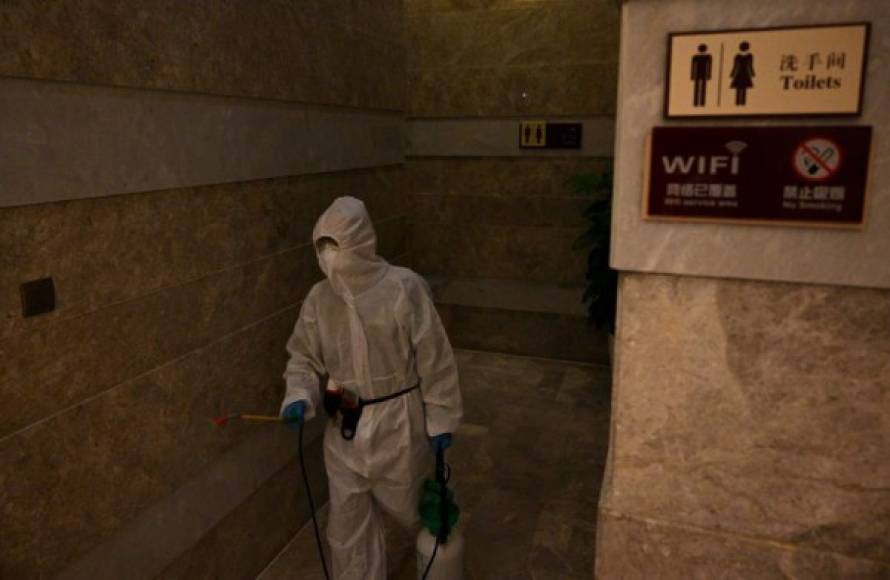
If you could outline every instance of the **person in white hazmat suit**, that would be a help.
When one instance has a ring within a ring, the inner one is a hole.
[[[376,254],[376,234],[363,202],[351,197],[340,197],[321,215],[312,233],[320,266],[326,277],[309,291],[287,347],[290,356],[285,373],[287,388],[280,412],[284,420],[295,425],[319,413],[322,382],[327,377],[327,390],[348,389],[366,401],[351,439],[344,438],[343,415],[329,422],[324,437],[324,458],[329,482],[330,510],[327,537],[332,553],[333,574],[336,579],[384,580],[387,574],[382,512],[388,513],[410,532],[419,532],[418,504],[423,481],[431,474],[433,453],[448,446],[463,414],[457,367],[452,350],[424,279],[407,268],[392,266]]]

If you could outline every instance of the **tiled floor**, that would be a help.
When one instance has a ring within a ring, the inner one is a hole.
[[[466,410],[464,423],[458,433],[448,459],[453,471],[452,483],[462,510],[461,523],[466,540],[466,580],[516,579],[553,580],[588,579],[592,577],[597,501],[605,462],[609,424],[610,372],[606,367],[472,351],[457,351]],[[322,579],[310,524],[303,529],[259,578],[266,580],[294,578],[309,580]],[[412,580],[417,577],[411,557],[389,575],[395,580]]]

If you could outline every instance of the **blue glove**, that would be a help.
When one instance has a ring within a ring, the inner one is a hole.
[[[445,434],[436,435],[430,439],[430,443],[433,453],[436,454],[441,451],[443,451],[451,446],[452,440],[452,433],[443,433]]]
[[[306,401],[301,400],[288,404],[285,408],[282,417],[287,426],[293,429],[297,429],[303,424],[306,406]]]

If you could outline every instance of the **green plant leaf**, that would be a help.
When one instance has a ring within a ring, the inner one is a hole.
[[[587,305],[589,321],[599,329],[614,332],[617,297],[618,273],[609,267],[610,241],[611,231],[613,175],[609,170],[584,172],[570,176],[565,182],[567,188],[575,194],[591,197],[591,202],[582,210],[584,218],[588,219],[588,227],[573,243],[573,250],[586,249],[588,252],[585,276],[586,284],[582,299]]]

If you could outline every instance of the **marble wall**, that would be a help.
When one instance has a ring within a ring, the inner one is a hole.
[[[16,77],[207,94],[238,96],[401,111],[404,107],[404,28],[402,0],[357,0],[335,10],[328,0],[238,2],[206,0],[187,2],[168,0],[147,3],[130,0],[71,0],[48,3],[37,0],[21,0],[0,5],[4,33],[0,39],[0,76]]]
[[[616,134],[616,208],[613,224],[613,266],[623,270],[768,280],[890,288],[890,263],[885,252],[890,240],[890,201],[887,184],[890,180],[890,144],[884,136],[890,108],[890,64],[885,56],[890,53],[890,17],[871,0],[820,3],[800,0],[778,3],[770,0],[742,0],[730,11],[713,10],[701,0],[632,0],[624,5],[621,78],[619,88],[621,103]],[[847,124],[874,126],[865,226],[860,231],[778,227],[730,227],[720,224],[678,224],[641,220],[644,140],[654,125],[765,124],[781,125],[822,125]],[[836,118],[772,119],[765,121],[664,121],[662,117],[667,34],[671,31],[702,30],[869,21],[872,28],[861,117],[840,120]]]
[[[7,153],[0,157],[0,207],[233,182],[399,164],[404,162],[403,121],[401,113],[240,98],[188,94],[0,77],[0,149]]]
[[[607,161],[587,158],[557,159],[544,162],[537,158],[508,159],[500,158],[478,158],[463,160],[436,158],[413,158],[407,166],[408,185],[414,193],[414,235],[412,242],[414,263],[423,273],[458,277],[491,278],[548,282],[568,286],[578,286],[583,279],[587,257],[581,252],[571,251],[572,244],[585,227],[584,209],[588,202],[585,198],[571,195],[564,185],[565,177],[574,173],[608,168]]]
[[[573,241],[583,231],[585,199],[571,195],[564,182],[573,173],[608,169],[614,107],[618,8],[613,2],[602,0],[518,1],[409,0],[406,4],[409,136],[408,185],[414,195],[412,257],[419,272],[436,277],[527,282],[528,303],[537,301],[534,284],[546,283],[566,289],[583,287],[586,255],[572,250]],[[524,354],[559,355],[552,345],[582,337],[589,342],[603,341],[601,336],[586,327],[583,317],[564,311],[568,318],[541,325],[553,331],[547,340],[527,340],[521,348],[512,337],[536,325],[522,310],[486,311],[470,297],[449,305],[457,320],[466,321],[452,329],[455,343],[470,348],[503,348]],[[527,118],[573,118],[586,122],[585,150],[578,152],[518,152],[518,119]],[[580,354],[564,348],[566,358],[589,357],[597,347]],[[491,320],[516,322],[506,326]]]
[[[611,0],[475,0],[407,0],[405,4],[408,46],[407,67],[409,88],[406,109],[410,117],[498,117],[528,115],[609,115],[614,111],[618,36],[616,3]]]
[[[661,120],[663,65],[668,31],[871,20],[873,32],[863,119],[829,122],[873,124],[876,153],[871,169],[879,176],[886,170],[883,150],[890,128],[885,103],[888,16],[869,0],[829,3],[736,0],[733,11],[714,11],[712,3],[695,0],[631,0],[623,5],[618,125],[613,266],[621,270],[610,452],[599,516],[597,578],[853,578],[890,578],[890,454],[890,398],[890,291],[886,290],[885,227],[887,188],[881,179],[873,182],[869,221],[862,233],[768,227],[645,223],[640,218],[643,136]],[[760,119],[757,124],[802,122]]]
[[[377,224],[382,255],[406,263],[410,213],[401,165],[321,168],[329,172],[303,176],[304,167],[283,174],[254,163],[252,176],[235,176],[216,158],[204,166],[219,170],[200,185],[155,185],[159,190],[128,194],[117,181],[85,191],[75,200],[37,204],[24,191],[13,192],[24,205],[0,208],[0,509],[0,577],[132,578],[253,577],[308,517],[296,467],[295,437],[267,426],[233,424],[220,431],[209,419],[230,411],[276,412],[282,392],[283,348],[307,288],[320,277],[310,240],[314,219],[335,196],[349,194],[364,198]],[[281,2],[150,3],[66,2],[5,2],[0,9],[5,32],[0,42],[0,83],[40,83],[77,93],[124,91],[145,104],[166,90],[170,100],[186,99],[198,114],[215,109],[224,94],[270,118],[300,100],[307,123],[323,126],[327,114],[370,116],[403,108],[401,2],[352,2],[347,9],[332,12],[326,2],[301,3],[301,11]],[[19,284],[52,275],[57,289],[57,310],[34,318],[22,318]],[[209,135],[180,142],[188,155],[228,151]],[[138,150],[158,134],[132,128],[116,136],[125,150]],[[307,436],[310,471],[323,476],[317,428]],[[392,147],[389,139],[372,140],[360,146],[374,155]],[[126,162],[140,175],[156,178],[138,156]],[[324,156],[327,144],[303,143],[306,155]],[[60,170],[50,157],[37,169],[52,177]],[[313,483],[319,502],[326,496],[323,477]],[[185,117],[178,127],[184,134],[195,128]]]
[[[611,449],[600,513],[598,577],[607,578],[689,578],[886,578],[890,573],[890,405],[890,291],[648,274],[624,274],[621,281],[619,322],[613,388]]]

